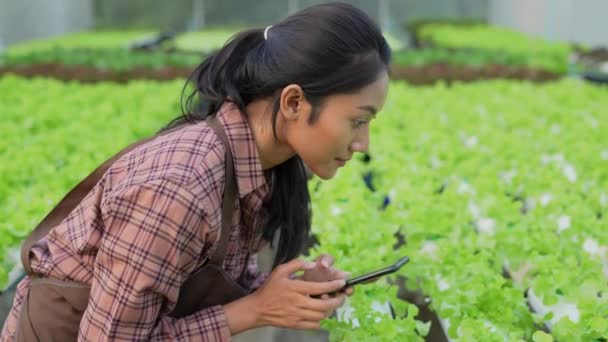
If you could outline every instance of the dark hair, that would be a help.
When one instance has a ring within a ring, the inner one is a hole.
[[[272,113],[273,131],[276,138],[276,121],[278,113],[280,91],[289,84],[298,84],[315,110],[309,124],[316,120],[323,100],[327,95],[352,93],[377,80],[383,70],[387,72],[391,53],[390,49],[379,29],[370,17],[354,6],[342,3],[329,3],[310,7],[288,17],[271,27],[264,39],[264,29],[253,29],[242,31],[230,39],[221,49],[204,60],[194,71],[185,84],[182,94],[182,116],[173,120],[163,130],[186,123],[194,123],[214,114],[225,101],[231,101],[245,114],[245,107],[255,99],[274,96],[274,108]],[[269,214],[262,238],[272,243],[275,232],[280,229],[279,245],[274,262],[275,267],[298,256],[310,234],[311,216],[310,201],[305,168],[301,159],[296,156],[273,168],[270,200],[264,205]],[[192,81],[195,88],[184,103],[185,90]]]

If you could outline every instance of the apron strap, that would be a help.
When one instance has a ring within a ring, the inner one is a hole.
[[[142,144],[164,135],[182,128],[182,126],[178,126],[170,129],[134,143],[128,146],[99,166],[94,171],[71,190],[52,210],[38,225],[30,234],[22,244],[20,256],[26,274],[30,276],[36,276],[30,265],[30,251],[34,244],[46,236],[51,229],[63,221],[67,216],[82,200],[93,188],[99,181],[111,165],[120,157]],[[227,190],[224,194],[222,213],[222,227],[220,239],[220,243],[213,254],[212,258],[221,265],[226,252],[227,243],[230,233],[231,223],[231,219],[234,208],[236,193],[235,177],[231,153],[226,136],[221,126],[217,122],[214,116],[209,116],[206,120],[223,142],[225,146],[227,155],[226,160],[227,174],[226,172]],[[233,196],[227,201],[226,197],[230,195]]]
[[[225,157],[225,185],[222,204],[222,225],[220,233],[220,237],[216,248],[213,253],[209,258],[209,262],[223,268],[222,266],[227,252],[228,243],[231,231],[233,214],[235,209],[235,204],[237,197],[238,189],[234,167],[232,152],[225,132],[214,115],[207,121],[209,126],[214,130],[217,135],[222,141],[225,147],[226,152]]]

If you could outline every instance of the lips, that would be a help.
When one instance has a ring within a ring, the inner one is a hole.
[[[338,158],[336,158],[337,163],[338,163],[340,167],[341,166],[345,165],[350,159],[351,158],[346,159]]]

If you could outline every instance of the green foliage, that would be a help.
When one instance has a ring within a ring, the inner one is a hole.
[[[137,67],[144,67],[158,69],[166,66],[189,67],[196,67],[207,55],[220,48],[234,35],[241,29],[237,28],[217,28],[200,31],[181,33],[172,40],[163,42],[161,48],[151,51],[135,51],[129,49],[130,45],[139,40],[151,39],[155,37],[155,32],[135,31],[95,31],[76,33],[58,37],[23,43],[13,46],[4,54],[0,54],[0,65],[28,65],[48,63],[54,63],[71,66],[80,65],[94,67],[104,70],[124,71]],[[399,49],[403,47],[403,43],[396,37],[391,35],[385,35],[394,49]]]
[[[46,63],[54,63],[73,66],[80,65],[95,67],[104,70],[112,70],[121,71],[139,67],[158,69],[166,66],[193,67],[199,64],[209,52],[219,48],[236,31],[229,29],[212,29],[204,31],[184,33],[177,36],[174,41],[165,41],[159,49],[151,51],[134,51],[129,49],[132,44],[139,41],[153,39],[157,33],[142,31],[95,31],[75,33],[48,39],[27,42],[10,47],[5,54],[0,55],[0,65],[28,65]]]
[[[489,50],[468,48],[466,49],[451,49],[432,47],[427,48],[402,50],[395,52],[394,61],[397,65],[420,65],[440,63],[478,67],[494,64],[522,67],[526,67],[530,66],[532,62],[527,56],[523,55],[506,54],[502,52]]]
[[[55,37],[28,41],[10,46],[6,54],[14,57],[36,53],[44,52],[58,48],[63,49],[127,49],[132,42],[142,39],[148,39],[153,37],[158,33],[153,31],[127,31],[104,30],[100,31],[89,31],[72,33]]]
[[[608,293],[608,285],[602,272],[608,239],[606,220],[608,201],[608,146],[606,142],[608,90],[571,79],[545,85],[500,81],[417,88],[394,82],[385,107],[371,127],[371,164],[355,159],[329,182],[313,181],[310,186],[313,200],[314,227],[321,244],[313,253],[327,252],[336,256],[338,267],[356,275],[393,262],[401,255],[409,255],[412,261],[399,272],[408,277],[410,286],[421,288],[432,300],[431,306],[442,319],[451,338],[463,341],[526,341],[544,338],[537,324],[554,319],[552,336],[561,341],[587,341],[606,336],[607,299],[597,293]],[[540,320],[529,309],[523,292],[532,287],[547,306],[555,302],[574,303],[580,318],[575,323],[558,311]],[[387,299],[374,292],[362,291],[367,285],[359,287],[355,297],[370,297],[353,301],[353,308],[364,318],[373,301]],[[358,340],[362,330],[373,328],[363,327],[331,331],[332,340]],[[504,264],[514,275],[527,262],[530,268],[518,281],[503,277]],[[362,174],[373,171],[376,193],[365,188]],[[408,243],[394,252],[394,234],[399,230]],[[392,201],[385,211],[377,209],[387,193]],[[597,242],[599,254],[590,254],[583,246]],[[383,293],[392,291],[392,286],[383,282],[374,286],[384,288]],[[526,214],[521,213],[525,202]]]
[[[10,76],[0,77],[0,107],[2,111],[0,150],[0,249],[0,288],[5,288],[7,279],[5,275],[19,262],[18,255],[11,254],[20,245],[21,241],[66,193],[97,166],[129,143],[154,133],[164,124],[180,113],[179,98],[183,80],[168,83],[132,82],[125,86],[118,86],[106,83],[83,85],[75,82],[65,83],[43,79],[28,80]]]
[[[532,337],[534,342],[553,342],[554,340],[552,336],[542,331],[538,331],[534,333]]]
[[[188,32],[178,35],[175,39],[174,45],[178,50],[195,51],[199,51],[207,53],[220,48],[234,35],[241,29],[236,28],[232,29],[226,28],[220,29],[208,29],[200,31]]]
[[[131,51],[124,49],[81,50],[73,49],[54,48],[43,51],[37,51],[17,56],[10,55],[0,56],[0,65],[27,65],[51,63],[72,66],[88,66],[97,68],[103,70],[124,71],[139,67],[158,69],[168,66],[193,68],[201,62],[204,58],[203,54],[188,53],[180,52],[170,53],[157,51],[153,52]]]
[[[608,131],[608,89],[569,79],[543,85],[505,81],[414,87],[392,82],[388,102],[371,127],[370,164],[355,158],[328,183],[314,178],[310,183],[314,216],[313,229],[321,244],[313,248],[310,254],[329,253],[336,257],[336,266],[355,275],[392,263],[405,254],[412,260],[397,274],[408,278],[409,289],[421,288],[432,300],[431,304],[453,341],[597,341],[608,335],[608,311],[606,269],[608,238],[608,145],[605,138]],[[2,117],[0,147],[0,251],[0,281],[4,283],[18,259],[10,257],[23,238],[66,192],[101,162],[131,142],[155,132],[179,112],[179,95],[184,80],[168,83],[132,82],[127,85],[62,83],[43,79],[27,80],[8,76],[0,79]],[[384,278],[376,283],[360,286],[338,317],[322,322],[333,341],[422,341],[431,326],[416,320],[417,308],[397,298],[397,287]],[[549,311],[537,314],[530,312],[523,292],[530,287]],[[561,312],[551,305],[574,304],[577,316]],[[375,193],[366,188],[361,175],[372,171]],[[395,307],[396,320],[379,308],[388,301]],[[396,232],[404,233],[407,243],[395,251]],[[386,210],[378,210],[386,194],[391,200]],[[551,324],[551,334],[540,332],[540,324]],[[503,267],[507,267],[513,279],[502,276]]]
[[[422,41],[441,47],[482,49],[513,56],[512,58],[524,59],[529,66],[562,73],[566,73],[568,66],[568,59],[573,50],[572,45],[561,42],[553,42],[527,35],[510,29],[491,26],[483,24],[473,25],[456,25],[440,23],[434,24],[429,23],[418,28],[417,33]]]

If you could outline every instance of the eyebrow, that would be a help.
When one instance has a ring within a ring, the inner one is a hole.
[[[364,105],[366,106],[360,106],[357,108],[368,111],[373,115],[376,115],[377,111],[378,110],[375,107],[371,106]]]

